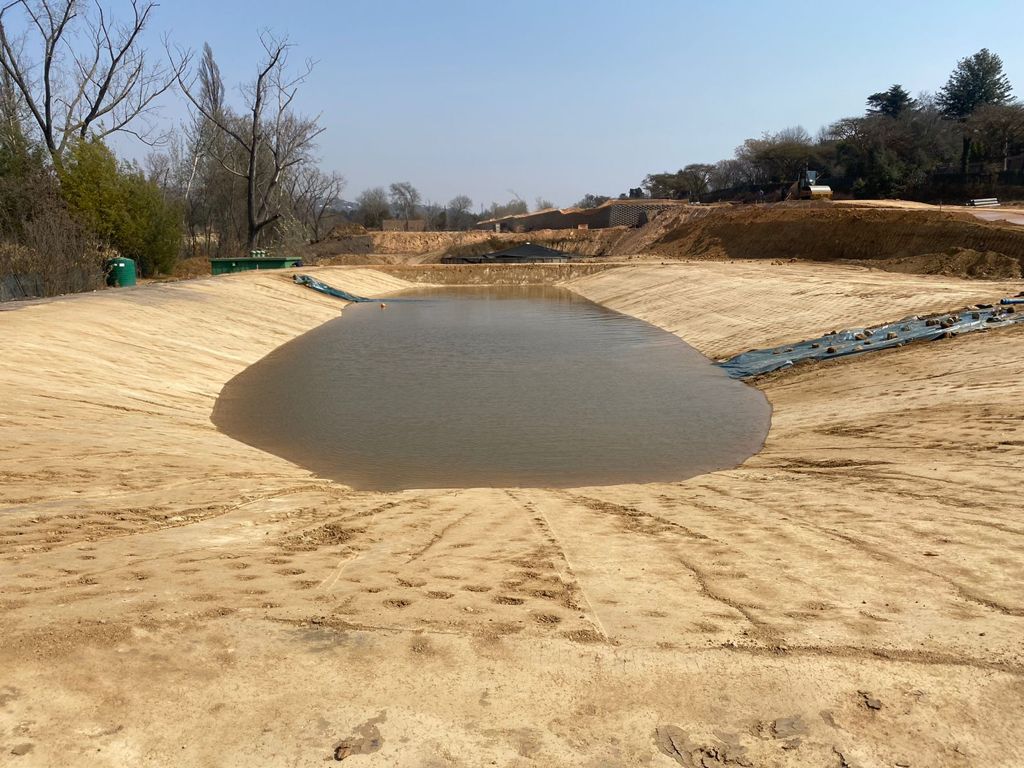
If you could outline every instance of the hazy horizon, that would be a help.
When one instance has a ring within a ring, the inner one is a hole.
[[[318,64],[298,97],[301,111],[321,115],[326,131],[319,141],[323,167],[346,176],[345,198],[353,199],[365,188],[409,180],[427,201],[443,203],[459,193],[471,196],[475,208],[518,195],[531,204],[540,196],[566,207],[587,193],[615,195],[639,184],[646,174],[729,157],[744,139],[799,124],[811,133],[839,118],[863,113],[866,95],[900,82],[910,93],[939,90],[959,59],[986,47],[1001,56],[1017,97],[1024,96],[1024,53],[1019,38],[1024,6],[1009,2],[980,2],[968,11],[948,0],[926,4],[860,3],[855,13],[838,6],[716,4],[648,3],[639,10],[604,1],[549,4],[527,0],[515,8],[461,0],[440,5],[305,2],[300,11],[268,0],[224,0],[216,4],[181,0],[158,7],[147,36],[149,46],[160,55],[165,32],[176,45],[197,49],[210,42],[235,104],[238,84],[250,77],[260,56],[258,32],[264,27],[292,40],[294,64],[313,58]],[[162,120],[179,122],[185,115],[181,98],[166,99]],[[142,156],[146,150],[119,139],[120,150]]]

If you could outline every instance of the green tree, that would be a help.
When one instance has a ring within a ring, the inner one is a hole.
[[[588,193],[576,203],[576,207],[586,209],[596,208],[602,205],[606,202],[611,199],[609,196],[589,194]]]
[[[167,201],[158,186],[145,178],[141,171],[133,169],[121,173],[120,183],[124,212],[122,226],[115,235],[113,244],[122,255],[136,260],[144,275],[167,274],[172,272],[182,245],[183,235],[181,210],[175,204]]]
[[[960,60],[946,83],[938,93],[936,103],[945,117],[963,123],[980,107],[991,104],[1004,104],[1010,99],[1012,87],[1008,78],[1003,71],[1003,64],[1000,57],[985,48],[971,56]],[[962,137],[961,172],[966,174],[969,160],[972,141],[971,133],[965,129]]]
[[[60,174],[63,195],[70,209],[79,221],[102,242],[112,245],[125,224],[127,214],[120,174],[116,157],[100,138],[73,141],[66,155]]]
[[[100,138],[73,141],[60,173],[62,193],[72,214],[98,241],[115,250],[121,255],[135,260],[144,276],[171,272],[182,244],[181,214],[176,205],[166,200],[157,183],[147,180],[139,168],[119,165],[114,155]]]
[[[688,192],[682,170],[675,172],[665,172],[647,175],[641,185],[652,199],[680,199],[686,196]]]
[[[1011,148],[1018,147],[1024,142],[1024,105],[1016,102],[1001,104],[989,104],[981,106],[967,119],[966,126],[971,135],[973,145],[980,145],[988,158],[1000,160],[1002,171],[1008,170]]]
[[[874,114],[895,118],[908,109],[913,109],[916,103],[907,91],[899,84],[894,84],[888,90],[872,94],[867,98],[868,112],[870,116]]]

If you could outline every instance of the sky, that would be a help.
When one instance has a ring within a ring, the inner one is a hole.
[[[898,82],[913,94],[940,89],[959,59],[986,47],[1001,56],[1017,96],[1024,98],[1024,3],[1019,0],[899,0],[840,3],[648,0],[642,4],[601,0],[437,0],[433,2],[346,0],[162,0],[146,40],[160,51],[164,33],[178,46],[199,49],[205,41],[213,47],[231,96],[238,103],[237,85],[253,77],[261,53],[257,37],[263,27],[290,38],[295,65],[312,58],[317,65],[300,94],[298,105],[305,114],[319,114],[326,129],[318,144],[324,168],[346,176],[348,200],[365,188],[409,180],[427,201],[442,203],[461,193],[472,197],[476,208],[518,196],[531,203],[539,196],[566,207],[588,193],[615,196],[640,183],[646,174],[729,157],[744,139],[799,124],[812,133],[838,118],[862,113],[866,96]],[[169,99],[161,115],[167,122],[184,118],[181,100]]]

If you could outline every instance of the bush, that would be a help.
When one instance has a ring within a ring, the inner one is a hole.
[[[103,284],[103,259],[94,242],[70,213],[52,174],[39,163],[22,165],[18,170],[0,175],[0,299],[50,296],[95,289]]]
[[[62,191],[69,207],[79,221],[103,243],[110,246],[122,256],[135,259],[143,276],[172,273],[182,242],[183,233],[180,213],[176,205],[168,202],[157,185],[147,180],[138,168],[119,164],[110,149],[99,139],[78,141],[71,149],[60,174]]]

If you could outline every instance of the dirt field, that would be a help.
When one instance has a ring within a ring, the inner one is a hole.
[[[1024,469],[1024,326],[790,370],[758,381],[776,409],[766,448],[739,468],[674,484],[553,490],[488,488],[387,494],[354,492],[218,434],[208,417],[223,383],[283,342],[337,315],[342,304],[291,284],[286,274],[247,274],[66,298],[0,312],[0,698],[0,765],[308,766],[329,763],[399,766],[846,766],[1024,766],[1024,532],[1019,491]],[[844,325],[869,324],[1017,293],[1024,285],[893,274],[849,267],[740,261],[628,266],[576,278],[572,290],[677,333],[712,357],[796,339]],[[317,276],[354,293],[381,294],[407,283],[370,269],[328,268]]]

